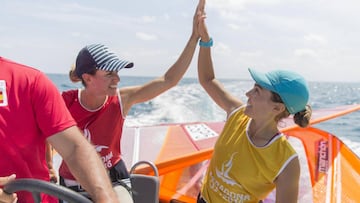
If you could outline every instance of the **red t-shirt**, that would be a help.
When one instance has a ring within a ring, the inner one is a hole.
[[[124,122],[124,118],[122,111],[120,95],[118,94],[114,96],[109,96],[102,107],[94,111],[86,109],[79,103],[79,90],[70,90],[62,93],[63,98],[69,110],[76,121],[78,126],[83,132],[85,137],[94,145],[96,150],[99,154],[106,168],[111,168],[121,160],[121,150],[120,143]],[[64,162],[62,162],[59,171],[60,176],[67,179],[75,180]]]
[[[59,92],[55,85],[40,71],[0,57],[0,176],[7,176],[12,174],[16,174],[17,178],[34,178],[49,181],[49,174],[45,157],[45,142],[48,137],[72,126],[77,125],[69,112],[68,112]],[[18,196],[19,202],[32,202],[32,197],[30,193],[24,192],[17,192]]]

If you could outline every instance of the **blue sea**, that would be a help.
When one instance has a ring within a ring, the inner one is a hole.
[[[183,78],[178,85],[168,91],[145,103],[134,105],[127,118],[126,125],[131,126],[186,122],[209,121],[221,121],[225,120],[225,114],[207,95],[199,84],[196,78]],[[339,106],[354,104],[360,104],[360,83],[332,82],[309,82],[310,90],[310,104],[314,110],[322,108],[333,108]],[[319,128],[335,135],[339,138],[360,157],[360,110],[316,125],[314,126]],[[230,79],[223,79],[221,80],[225,87],[244,101],[246,101],[245,92],[249,90],[254,84],[252,80]],[[82,87],[81,83],[72,83],[66,74],[47,74],[56,85],[60,91]],[[122,76],[118,87],[133,85],[139,85],[154,79],[154,77],[144,77]]]

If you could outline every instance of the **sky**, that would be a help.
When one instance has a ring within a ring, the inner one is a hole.
[[[67,74],[80,49],[88,44],[101,43],[106,45],[121,58],[135,62],[134,68],[120,71],[119,75],[136,76],[161,76],[177,59],[189,38],[192,28],[192,19],[198,0],[133,0],[129,1],[115,0],[36,0],[30,1],[22,0],[0,0],[0,56],[34,67],[46,73],[63,73]],[[206,9],[208,30],[215,43],[212,49],[213,60],[216,76],[222,78],[250,79],[247,68],[253,68],[263,72],[278,69],[294,70],[310,81],[339,81],[360,82],[360,0],[207,0]],[[198,53],[197,49],[190,67],[184,77],[197,77],[196,65]]]

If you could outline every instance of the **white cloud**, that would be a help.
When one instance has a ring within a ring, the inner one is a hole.
[[[158,39],[156,35],[144,33],[142,32],[136,32],[136,37],[142,40],[149,41],[156,40]]]
[[[317,57],[317,55],[316,51],[315,51],[311,49],[297,49],[294,51],[294,55],[300,57]]]
[[[168,21],[169,20],[171,19],[169,13],[168,15],[167,13],[163,15],[163,18]]]
[[[240,28],[240,26],[236,24],[232,23],[229,23],[228,26],[229,27],[233,30],[239,30]]]
[[[231,48],[227,45],[221,42],[219,42],[215,45],[217,46],[214,46],[214,52],[216,52],[218,54],[223,55],[230,54],[232,52]]]
[[[141,20],[142,18],[142,22],[147,23],[151,23],[156,21],[156,16],[142,16]]]
[[[225,9],[226,10],[243,10],[245,7],[246,2],[247,4],[247,0],[213,0],[211,1],[207,1],[206,3],[206,7],[213,8],[221,10]]]
[[[313,34],[309,34],[305,36],[304,37],[305,41],[312,42],[310,43],[326,44],[328,43],[326,39],[325,38],[325,37],[319,35]]]
[[[214,8],[220,10],[227,10],[238,11],[247,9],[247,6],[251,5],[264,6],[269,6],[279,4],[285,1],[281,0],[212,0],[205,3],[207,3],[207,7],[212,8]],[[302,0],[294,0],[290,1],[293,2],[300,1]]]
[[[233,11],[225,10],[219,10],[220,17],[224,19],[231,20],[242,20],[241,15],[241,13]]]
[[[71,32],[71,36],[76,37],[81,37],[81,33],[79,32]]]

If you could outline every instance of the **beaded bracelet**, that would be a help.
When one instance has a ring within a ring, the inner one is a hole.
[[[212,47],[213,45],[213,40],[211,37],[210,40],[208,42],[204,42],[200,40],[199,42],[199,46],[202,47]]]

